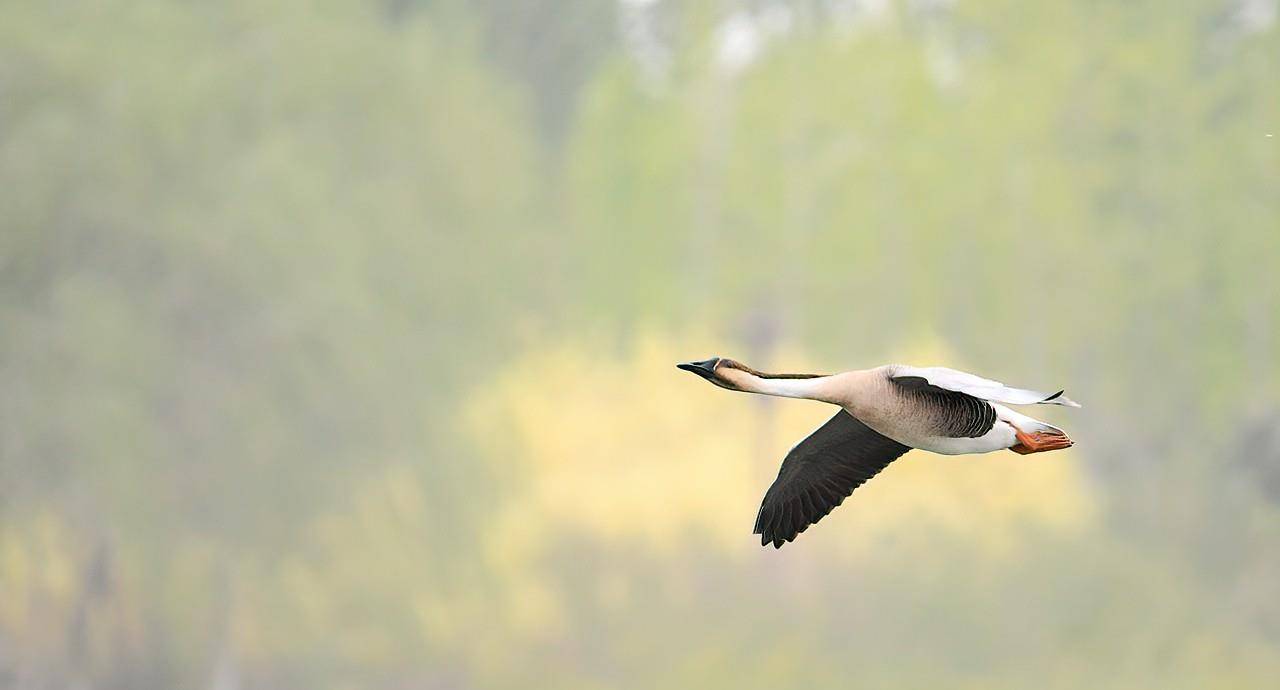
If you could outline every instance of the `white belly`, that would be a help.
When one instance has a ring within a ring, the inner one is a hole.
[[[929,437],[914,439],[916,443],[909,444],[917,448],[941,454],[952,455],[985,453],[1008,448],[1016,443],[1014,428],[1002,420],[997,420],[992,429],[982,436],[973,438]]]
[[[996,403],[991,403],[997,414],[997,420],[991,429],[982,436],[970,438],[960,438],[929,435],[891,418],[885,419],[876,408],[855,410],[846,408],[848,412],[877,432],[906,446],[946,455],[979,454],[1008,448],[1017,443],[1014,424],[1023,429],[1044,425],[1036,420],[1024,416]]]

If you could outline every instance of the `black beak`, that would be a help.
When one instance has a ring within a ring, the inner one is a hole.
[[[720,357],[714,357],[707,360],[691,362],[681,363],[676,366],[680,369],[694,373],[706,379],[714,381],[714,373],[716,364],[720,361]]]

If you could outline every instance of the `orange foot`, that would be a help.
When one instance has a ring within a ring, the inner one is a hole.
[[[1053,429],[1042,431],[1027,433],[1015,428],[1015,433],[1018,443],[1010,447],[1011,450],[1022,455],[1055,450],[1071,447],[1073,443],[1063,432]]]

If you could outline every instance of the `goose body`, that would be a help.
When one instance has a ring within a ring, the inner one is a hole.
[[[767,492],[757,517],[756,530],[764,543],[780,548],[840,504],[858,486],[912,448],[948,455],[975,454],[1007,449],[1024,454],[1068,448],[1073,443],[1061,429],[1011,410],[1007,405],[1050,404],[1080,407],[1060,391],[1053,394],[1012,387],[968,373],[942,367],[917,367],[895,364],[831,375],[797,374],[765,374],[730,359],[718,358],[677,365],[723,388],[767,395],[812,399],[840,406],[842,410],[792,449],[784,460],[777,479]]]

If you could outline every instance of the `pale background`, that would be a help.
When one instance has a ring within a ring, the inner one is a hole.
[[[1275,0],[1036,2],[1001,0],[679,0],[66,2],[0,4],[0,688],[34,689],[765,688],[1270,688],[1280,675],[1280,142],[1280,34]],[[1070,452],[957,459],[910,453],[784,550],[762,549],[750,533],[757,505],[787,448],[831,413],[819,403],[758,400],[714,388],[672,365],[713,355],[733,356],[761,369],[830,371],[895,361],[956,366],[1029,388],[1066,389],[1084,409],[1042,411],[1079,442]]]

